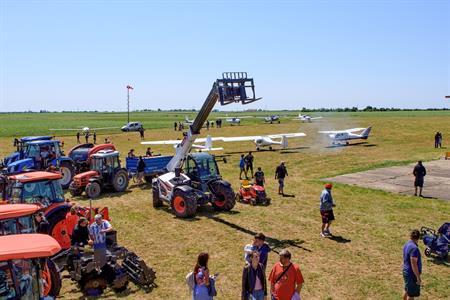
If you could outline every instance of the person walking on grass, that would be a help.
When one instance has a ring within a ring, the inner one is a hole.
[[[137,166],[137,173],[138,185],[141,185],[143,182],[144,175],[145,169],[145,163],[142,156],[139,156],[139,158]]]
[[[244,174],[246,179],[248,178],[247,175],[247,173],[245,167],[245,161],[244,154],[242,154],[240,160],[239,164],[240,170],[239,179],[242,180],[242,174]]]
[[[89,133],[87,130],[85,134],[85,139],[86,143],[88,143],[89,137]]]
[[[411,300],[416,298],[420,296],[421,276],[422,270],[422,266],[421,255],[418,247],[418,243],[420,236],[420,231],[416,229],[411,232],[410,236],[410,240],[406,242],[403,248],[403,276],[405,285],[405,289],[403,297],[404,300]]]
[[[419,187],[419,196],[422,197],[422,191],[424,183],[424,178],[426,175],[426,170],[422,163],[422,161],[418,161],[417,165],[415,166],[413,170],[413,174],[415,177],[414,185],[415,187],[415,192],[414,196],[417,196],[417,191]]]
[[[262,167],[258,167],[258,168],[254,175],[255,177],[255,181],[256,185],[262,186],[263,187],[265,183],[265,180],[264,173],[261,168]]]
[[[177,131],[178,124],[175,120],[174,125],[174,131]]]
[[[284,180],[287,175],[288,177],[287,167],[286,169],[285,162],[283,161],[280,162],[282,163],[278,166],[277,167],[275,173],[275,179],[278,179],[279,186],[278,190],[278,194],[285,196],[284,195]]]
[[[246,155],[244,159],[245,163],[246,172],[248,175],[249,169],[252,178],[254,177],[253,166],[254,157],[252,153],[252,151],[249,151],[248,155]]]
[[[97,138],[96,132],[94,130],[93,137],[93,143],[96,144]]]
[[[436,148],[438,148],[439,142],[439,134],[441,133],[437,132],[436,133],[434,137],[434,143],[435,141],[434,146]]]
[[[335,220],[334,214],[333,212],[333,208],[335,205],[333,201],[333,198],[331,193],[332,185],[331,183],[327,183],[324,187],[325,187],[320,196],[320,212],[322,219],[322,228],[321,233],[320,233],[322,237],[328,237],[332,235],[330,231],[330,226],[333,220]]]
[[[267,299],[267,286],[266,279],[265,270],[263,266],[260,262],[260,253],[257,251],[252,251],[250,254],[250,263],[245,265],[243,269],[242,280],[242,287],[241,300],[263,300]]]
[[[283,249],[279,255],[279,261],[273,267],[271,271],[269,276],[270,288],[272,299],[277,300],[300,300],[300,296],[302,287],[304,280],[300,269],[298,265],[291,262],[291,254],[288,249]]]
[[[80,132],[77,132],[76,136],[77,140],[77,144],[80,144]]]

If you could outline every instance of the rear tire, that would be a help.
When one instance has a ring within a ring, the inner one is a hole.
[[[73,165],[69,162],[67,161],[63,161],[65,162],[61,162],[60,167],[61,174],[63,175],[63,178],[61,179],[60,180],[62,188],[65,189],[69,188],[71,182],[72,182],[75,172]]]
[[[180,189],[174,190],[174,195],[171,204],[173,210],[176,216],[182,218],[187,218],[192,217],[196,214],[197,206],[197,201],[195,193],[191,189],[186,192]]]
[[[71,244],[71,240],[69,234],[70,230],[71,229],[67,228],[68,224],[66,220],[66,215],[70,209],[68,206],[67,208],[62,209],[53,214],[48,217],[49,226],[50,230],[49,229],[49,234],[58,241],[63,250],[70,248]]]
[[[87,184],[86,189],[87,190],[85,190],[88,197],[92,199],[97,198],[101,193],[101,187],[99,183],[95,181]]]
[[[162,200],[160,199],[159,192],[159,188],[157,184],[155,184],[152,186],[153,206],[155,208],[157,208],[162,206],[163,204]]]
[[[114,190],[117,192],[123,192],[127,189],[128,185],[128,173],[124,170],[122,169],[118,171],[117,172],[114,176],[113,183]]]
[[[83,191],[82,188],[75,187],[72,182],[69,187],[69,191],[72,196],[75,197],[75,196],[79,196],[81,195]]]
[[[214,201],[212,204],[215,210],[220,211],[229,211],[234,207],[236,202],[235,199],[235,194],[231,186],[232,185],[226,185],[222,182],[218,182],[216,185],[214,193]]]

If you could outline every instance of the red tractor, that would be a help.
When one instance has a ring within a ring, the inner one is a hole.
[[[33,216],[41,207],[29,204],[8,204],[6,205],[0,205],[0,299],[42,299],[41,296],[51,299],[59,295],[61,284],[61,278],[60,273],[56,265],[50,257],[59,252],[61,248],[57,241],[49,236],[35,233]],[[35,283],[42,282],[42,285]]]
[[[248,180],[242,180],[241,185],[236,197],[239,202],[254,205],[259,205],[257,204],[266,205],[270,205],[270,198],[267,198],[266,192],[264,187],[253,183]]]
[[[107,144],[100,144],[96,145],[91,143],[87,143],[85,144],[80,144],[75,146],[68,152],[68,156],[72,159],[75,169],[75,173],[78,174],[90,170],[90,162],[92,155],[102,150],[116,150],[115,146],[109,143]]]
[[[121,167],[118,151],[110,150],[101,150],[94,154],[90,158],[90,171],[87,171],[74,176],[74,179],[69,188],[69,190],[72,196],[77,196],[81,195],[84,189],[89,198],[97,198],[101,193],[103,189],[111,188],[116,192],[123,192],[127,189],[129,180],[128,177],[128,173],[126,169]]]
[[[73,223],[66,219],[71,208],[74,204],[65,200],[63,191],[59,180],[63,177],[60,173],[56,173],[40,171],[27,172],[5,177],[0,182],[0,187],[3,186],[2,197],[4,203],[16,204],[21,203],[37,204],[44,212],[47,219],[50,224],[50,235],[57,240],[63,249],[70,249],[70,234],[73,229]],[[94,215],[98,213],[102,214],[105,219],[109,219],[108,208],[91,208],[79,207],[79,213],[90,220],[92,220]]]

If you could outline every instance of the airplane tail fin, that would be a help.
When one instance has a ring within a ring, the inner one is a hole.
[[[361,133],[362,138],[366,139],[368,138],[372,127],[371,126],[367,128]]]
[[[282,148],[285,149],[288,147],[288,139],[287,137],[283,135],[281,141]]]
[[[212,140],[211,135],[208,135],[206,138],[205,144],[205,148],[207,149],[211,149],[213,145],[212,144]]]
[[[185,122],[188,123],[189,123],[189,120],[187,116],[185,116]]]

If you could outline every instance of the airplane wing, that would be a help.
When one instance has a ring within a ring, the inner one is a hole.
[[[207,138],[197,138],[195,141],[195,143],[203,143],[207,141]],[[211,137],[211,141],[222,141],[223,139],[223,137]]]
[[[313,120],[320,119],[324,117],[312,117],[309,119]]]
[[[56,129],[52,128],[48,130],[53,131],[81,131],[84,129],[80,128],[75,129],[73,128],[66,128]]]
[[[242,136],[238,137],[223,137],[221,141],[226,142],[230,142],[247,141],[252,141],[256,139],[261,138],[261,136]]]
[[[318,131],[318,133],[332,134],[341,133],[345,133],[343,132],[350,133],[364,130],[367,128],[354,128],[350,129],[343,130],[331,131]]]
[[[280,138],[284,137],[288,138],[303,137],[307,135],[304,133],[287,133],[285,134],[279,134],[271,135],[267,135],[267,137],[272,138]]]
[[[90,130],[100,130],[113,129],[117,129],[121,127],[102,127],[100,128],[90,128]]]
[[[182,142],[181,138],[180,140],[171,140],[153,141],[149,141],[141,142],[141,144],[146,145],[176,145],[181,143]]]

